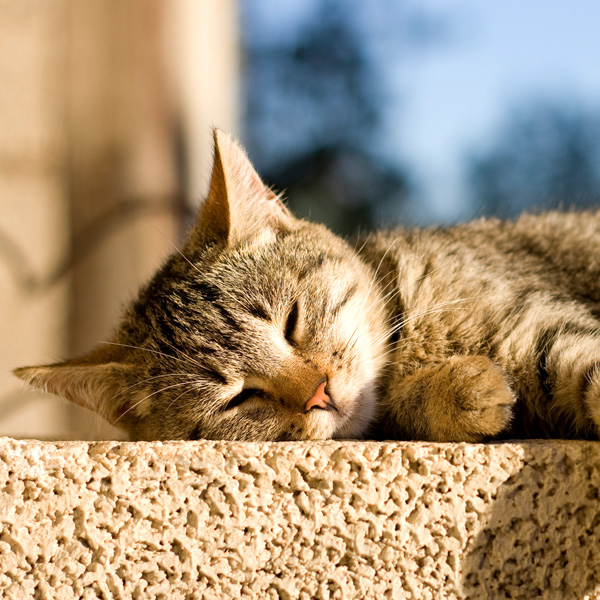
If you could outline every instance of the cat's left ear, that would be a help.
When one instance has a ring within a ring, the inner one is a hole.
[[[198,220],[186,244],[188,251],[209,245],[231,246],[258,236],[267,230],[276,231],[283,231],[291,229],[297,221],[283,204],[280,197],[267,187],[262,181],[242,148],[228,135],[217,129],[214,133],[214,158],[213,167],[208,195],[201,207]]]
[[[34,387],[56,395],[98,413],[112,424],[124,426],[126,422],[120,422],[129,409],[128,399],[123,393],[123,383],[133,369],[133,365],[123,362],[123,348],[112,346],[102,346],[82,358],[54,364],[19,368],[14,370],[14,374]]]

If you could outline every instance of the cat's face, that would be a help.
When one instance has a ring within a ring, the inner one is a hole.
[[[341,242],[321,227],[308,224],[286,234],[268,235],[221,255],[212,265],[190,265],[181,256],[174,257],[154,283],[145,291],[130,314],[127,326],[143,334],[128,343],[147,349],[137,353],[138,368],[128,383],[135,407],[134,436],[142,438],[173,437],[253,440],[318,439],[333,437],[359,437],[373,413],[375,379],[379,365],[376,356],[382,352],[373,341],[378,334],[368,315],[377,309],[369,299],[369,281],[361,265]],[[323,402],[307,410],[307,406],[322,382]]]
[[[322,226],[295,219],[260,181],[241,149],[219,131],[215,136],[215,161],[210,191],[197,223],[181,253],[173,255],[128,310],[110,345],[102,346],[85,358],[52,366],[21,369],[16,373],[30,382],[97,411],[113,423],[126,429],[134,439],[203,438],[245,440],[323,439],[333,437],[361,437],[375,411],[375,385],[383,360],[385,340],[383,305],[369,271],[346,244]]]

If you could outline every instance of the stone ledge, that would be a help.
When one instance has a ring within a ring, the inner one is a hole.
[[[0,438],[0,595],[4,598],[118,598],[211,599],[232,598],[283,599],[344,598],[600,598],[600,443],[567,441],[523,442],[483,445],[388,442],[252,443],[210,442],[37,442]]]

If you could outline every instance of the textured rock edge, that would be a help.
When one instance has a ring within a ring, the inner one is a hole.
[[[478,598],[499,597],[600,598],[600,443],[567,441],[535,441],[494,444],[446,444],[395,442],[236,443],[232,442],[45,442],[0,438],[0,594],[7,598],[235,598]]]

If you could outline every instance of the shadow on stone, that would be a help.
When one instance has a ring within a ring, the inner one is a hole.
[[[523,466],[498,487],[483,526],[467,549],[462,564],[464,596],[470,600],[493,598],[600,598],[600,445],[583,442],[558,443],[555,447],[547,442],[537,444],[523,443]]]

